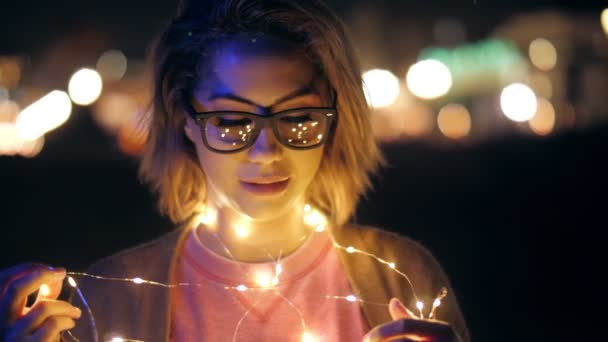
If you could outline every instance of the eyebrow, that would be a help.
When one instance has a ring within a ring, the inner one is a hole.
[[[272,104],[268,106],[263,106],[250,100],[229,92],[223,93],[212,94],[208,99],[209,101],[214,100],[221,99],[225,99],[239,102],[255,106],[261,108],[271,108],[277,105],[292,99],[303,96],[312,94],[319,95],[313,88],[312,85],[313,82],[310,82],[309,84],[303,87],[299,88],[284,96],[280,98]]]

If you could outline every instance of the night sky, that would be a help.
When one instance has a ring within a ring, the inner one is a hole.
[[[575,341],[599,328],[588,320],[594,307],[598,308],[604,292],[598,275],[605,267],[600,255],[605,246],[608,175],[606,160],[608,123],[561,132],[545,138],[515,135],[495,137],[476,144],[429,144],[413,142],[381,145],[391,164],[374,179],[375,189],[360,203],[356,221],[381,227],[410,236],[426,245],[445,267],[460,300],[475,341]],[[69,122],[48,135],[42,153],[33,159],[0,156],[1,267],[27,261],[39,261],[80,271],[99,258],[158,236],[172,228],[171,223],[155,212],[154,196],[137,180],[137,160],[120,153],[113,137],[98,127],[86,107],[76,107]],[[29,70],[23,82],[40,83],[46,87],[61,86],[69,75],[46,73],[43,78],[35,74],[53,45],[83,29],[89,29],[107,42],[96,47],[120,47],[129,57],[142,58],[154,34],[160,30],[176,6],[172,1],[108,1],[84,2],[62,0],[58,1],[5,1],[0,7],[0,54],[25,55]],[[601,8],[601,2],[587,1],[432,1],[382,1],[384,5],[418,13],[421,21],[450,11],[469,19],[472,37],[487,35],[492,21],[504,19],[513,13],[550,8],[582,14]],[[350,6],[348,1],[333,1],[334,8],[346,10]],[[67,63],[87,62],[87,54],[75,53],[82,57]]]

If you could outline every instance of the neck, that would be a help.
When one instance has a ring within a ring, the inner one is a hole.
[[[283,214],[273,218],[261,220],[249,218],[229,207],[218,208],[214,225],[200,225],[198,231],[202,242],[215,253],[231,259],[243,262],[260,262],[275,261],[292,253],[302,244],[311,233],[311,228],[304,223],[303,203],[301,207],[297,205]]]

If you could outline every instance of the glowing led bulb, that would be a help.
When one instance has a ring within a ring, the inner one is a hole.
[[[235,228],[235,232],[238,238],[245,238],[249,236],[250,234],[250,230],[246,227],[242,225],[236,225]]]
[[[244,285],[240,284],[242,285],[238,285],[236,288],[239,292],[243,292],[247,291],[248,288]]]
[[[352,246],[348,246],[346,249],[347,253],[351,254],[355,252],[357,250]]]
[[[42,284],[40,287],[39,291],[39,295],[43,297],[48,297],[50,294],[50,289],[47,284]]]
[[[309,204],[305,204],[304,208],[304,212],[307,213],[309,213],[311,210],[311,206]]]
[[[318,232],[323,232],[325,229],[325,225],[323,224],[319,224],[315,227],[315,231]]]
[[[312,334],[313,333],[308,332],[304,332],[302,336],[301,342],[317,342],[318,340],[319,339]]]
[[[433,303],[433,308],[435,308],[441,305],[441,299],[437,298],[436,298]]]
[[[388,265],[391,269],[395,269],[396,266],[394,262],[390,262]]]
[[[416,306],[419,311],[423,310],[424,306],[424,303],[421,301],[417,301]]]
[[[349,295],[345,297],[346,300],[350,302],[355,302],[357,301],[357,297],[354,295]]]
[[[137,278],[133,278],[132,281],[132,282],[136,284],[140,284],[144,283],[144,280],[142,278],[136,277]]]
[[[67,277],[67,278],[69,285],[75,288],[77,285],[74,279],[70,276]]]
[[[123,342],[124,340],[123,338],[119,337],[115,337],[109,342]]]
[[[271,287],[273,282],[273,278],[269,273],[261,272],[262,273],[258,273],[255,277],[255,281],[258,286],[264,288]]]

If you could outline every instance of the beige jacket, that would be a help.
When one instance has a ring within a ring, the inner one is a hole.
[[[171,313],[170,290],[161,286],[141,285],[126,282],[81,278],[78,284],[92,311],[99,334],[99,341],[108,341],[115,336],[152,342],[170,342]],[[332,231],[335,241],[343,246],[350,246],[372,253],[385,260],[394,262],[398,269],[409,276],[420,299],[430,304],[444,285],[448,290],[448,296],[437,312],[438,318],[451,324],[463,342],[469,342],[469,334],[462,314],[447,277],[434,257],[423,247],[410,239],[372,227],[347,225]],[[172,277],[177,261],[179,248],[187,236],[187,230],[181,229],[169,233],[155,240],[121,252],[97,262],[86,272],[107,277],[130,278],[138,277],[166,284],[174,283]],[[370,257],[360,254],[350,254],[338,248],[338,253],[348,276],[355,294],[366,301],[376,303],[388,303],[391,297],[397,297],[412,307],[413,295],[407,281],[393,270]],[[368,325],[372,327],[391,320],[386,306],[361,304],[361,308]],[[84,310],[83,316],[71,332],[82,341],[94,341],[90,319]],[[74,301],[81,305],[76,296]],[[195,336],[191,341],[198,341]]]

